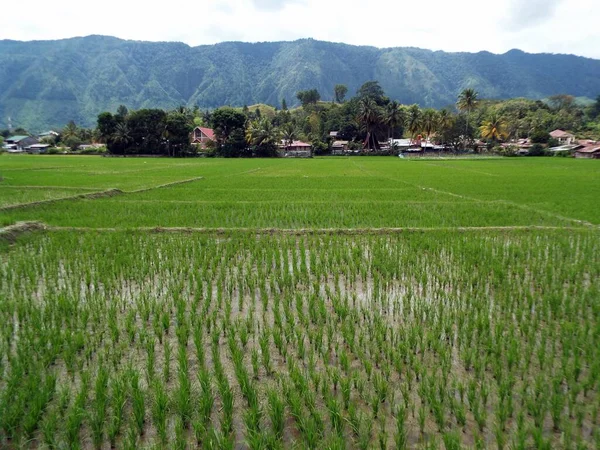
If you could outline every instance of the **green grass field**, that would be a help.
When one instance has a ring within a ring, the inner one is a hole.
[[[11,228],[0,232],[0,448],[8,448],[305,449],[438,448],[591,449],[600,447],[600,162],[552,158],[525,158],[478,160],[402,160],[398,158],[352,158],[301,160],[158,159],[1,155],[0,160],[0,225],[41,221],[47,229],[20,233]],[[76,197],[113,190],[112,196]]]

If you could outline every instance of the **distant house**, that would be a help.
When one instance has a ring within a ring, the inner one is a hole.
[[[279,147],[282,152],[284,157],[312,157],[312,145],[298,140],[295,140],[290,143],[288,142],[282,141]]]
[[[550,136],[558,141],[560,145],[569,145],[574,143],[575,141],[575,136],[572,134],[560,129],[558,129],[551,132],[550,131]]]
[[[192,144],[200,146],[200,148],[206,148],[206,145],[208,142],[215,141],[215,135],[213,130],[209,128],[201,127],[195,127],[192,133],[191,142]]]
[[[37,143],[39,144],[33,144],[26,148],[26,152],[31,154],[35,154],[46,153],[50,147],[50,145],[48,144],[41,144]]]
[[[39,143],[38,139],[29,136],[22,135],[18,136],[12,136],[4,140],[6,148],[22,152],[26,150],[30,146]]]
[[[576,158],[595,159],[600,159],[600,147],[585,147],[579,149],[575,152],[575,156]]]
[[[390,147],[402,150],[410,148],[413,144],[412,140],[410,139],[391,139],[390,142]]]
[[[333,142],[331,147],[332,153],[333,155],[337,155],[344,154],[348,151],[348,147],[349,141],[346,141],[338,140]]]
[[[329,134],[330,137],[333,138],[337,138],[337,137],[339,133],[338,131],[331,131]]]

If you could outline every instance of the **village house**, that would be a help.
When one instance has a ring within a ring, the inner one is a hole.
[[[26,152],[31,154],[35,154],[46,153],[50,147],[50,144],[33,144],[26,148]]]
[[[575,158],[586,159],[600,159],[600,147],[585,147],[578,149],[575,153]]]
[[[215,137],[214,130],[209,128],[201,127],[195,127],[192,133],[191,144],[198,145],[201,149],[205,149],[208,142],[215,142]]]
[[[282,153],[284,157],[312,157],[312,145],[298,140],[295,140],[291,142],[286,142],[282,140],[279,148]]]
[[[551,132],[550,131],[550,136],[555,139],[557,140],[560,145],[570,145],[574,143],[575,141],[575,136],[572,134],[560,129],[558,129]]]
[[[346,141],[338,140],[333,142],[331,147],[331,151],[333,155],[342,155],[347,153],[348,151],[349,145],[349,141]]]
[[[29,136],[23,135],[17,136],[12,136],[5,139],[4,143],[4,147],[10,151],[22,152],[26,150],[30,146],[39,143],[38,139]]]

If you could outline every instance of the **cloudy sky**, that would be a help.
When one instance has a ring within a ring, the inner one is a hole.
[[[123,0],[81,1],[71,0],[19,0],[3,4],[3,17],[15,20],[0,21],[0,39],[30,40],[63,38],[93,34],[111,35],[127,39],[159,41],[181,41],[191,45],[197,45],[236,40],[252,42],[295,39],[310,37],[323,40],[381,47],[412,46],[436,50],[473,52],[483,50],[500,53],[516,47],[531,52],[571,53],[600,59],[600,8],[593,6],[599,0],[499,0],[492,2],[477,0],[412,0],[197,0],[141,1]]]

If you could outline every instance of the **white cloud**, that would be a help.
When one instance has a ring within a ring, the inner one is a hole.
[[[596,25],[600,20],[600,10],[592,5],[597,0],[499,0],[494,3],[484,3],[478,0],[459,0],[452,2],[440,0],[401,1],[379,0],[213,0],[154,2],[114,0],[81,3],[73,0],[22,0],[4,5],[2,17],[22,17],[23,20],[3,21],[0,27],[0,38],[21,40],[54,39],[93,34],[111,35],[127,39],[162,41],[178,40],[193,45],[210,44],[226,40],[257,41],[289,40],[307,37],[359,45],[371,45],[379,47],[412,46],[436,50],[473,52],[483,50],[500,53],[516,47],[531,52],[572,53],[600,59],[600,28]],[[36,12],[23,15],[23,11]]]

